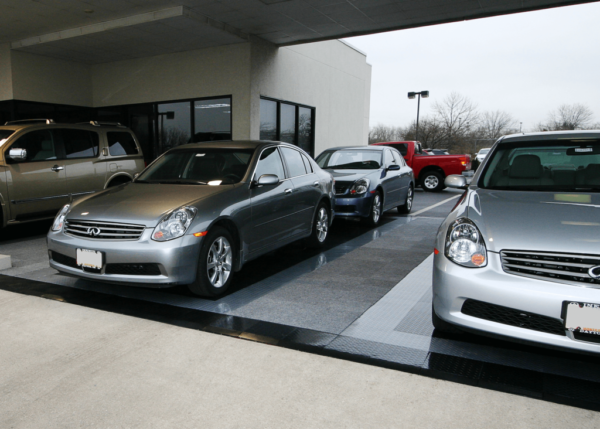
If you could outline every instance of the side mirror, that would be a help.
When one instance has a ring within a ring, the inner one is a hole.
[[[261,176],[260,177],[256,183],[258,186],[273,185],[278,184],[279,182],[279,178],[277,175],[271,174],[265,174]]]
[[[390,165],[387,169],[389,171],[396,171],[400,170],[400,166],[396,164],[394,164]]]
[[[14,148],[16,149],[10,149],[8,156],[10,159],[18,161],[21,160],[26,160],[27,156],[27,152],[26,149]]]
[[[445,186],[453,188],[464,189],[466,189],[468,185],[465,177],[461,175],[450,175],[445,178],[445,183],[444,181]]]

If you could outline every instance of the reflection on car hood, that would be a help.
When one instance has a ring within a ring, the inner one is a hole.
[[[164,184],[141,184],[132,183],[117,187],[95,194],[76,204],[68,215],[67,219],[91,220],[137,224],[143,224],[148,227],[154,227],[166,213],[183,205],[191,204],[205,197],[229,190],[231,186],[182,185]]]
[[[351,182],[355,181],[359,179],[364,178],[372,174],[381,174],[381,169],[367,170],[348,170],[342,169],[338,170],[332,169],[325,170],[330,173],[336,180],[336,181]]]
[[[485,190],[479,189],[470,195],[468,215],[478,226],[484,236],[488,250],[496,252],[503,250],[521,250],[600,254],[600,194],[500,191]]]

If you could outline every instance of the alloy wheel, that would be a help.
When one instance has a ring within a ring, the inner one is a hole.
[[[408,192],[406,203],[406,208],[409,212],[411,210],[413,201],[413,191],[412,187],[409,187]]]
[[[380,217],[381,213],[381,202],[379,194],[376,194],[374,197],[372,209],[372,217],[373,223],[377,223]]]
[[[229,242],[225,237],[222,236],[215,239],[215,240],[210,247],[207,258],[207,270],[208,278],[214,288],[219,288],[224,285],[231,274],[232,268],[232,258],[233,254],[231,246]]]
[[[326,239],[328,231],[328,215],[327,211],[325,207],[321,207],[317,215],[316,229],[317,233],[317,237],[318,241],[322,243]]]
[[[438,177],[434,175],[429,175],[431,176],[427,176],[424,181],[425,186],[429,189],[434,189],[439,185],[439,181]]]

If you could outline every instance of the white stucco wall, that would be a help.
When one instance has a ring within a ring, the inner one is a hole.
[[[232,95],[233,139],[250,139],[250,43],[238,44],[185,52],[97,65],[92,67],[93,94],[93,106],[97,107],[217,96]]]
[[[0,101],[13,99],[12,75],[11,64],[11,58],[10,43],[0,44]]]
[[[258,41],[253,43],[252,60],[252,138],[259,138],[259,111],[258,106],[260,95],[316,107],[315,134],[315,156],[328,147],[347,145],[366,145],[368,141],[368,129],[370,102],[371,67],[366,61],[365,55],[338,40],[278,48]]]
[[[90,67],[89,65],[16,51],[10,51],[11,57],[13,98],[21,100],[82,106],[92,106],[92,89]]]

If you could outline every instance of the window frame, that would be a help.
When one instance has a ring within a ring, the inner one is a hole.
[[[278,99],[265,96],[260,96],[260,100],[268,100],[277,103],[276,113],[277,111],[276,124],[276,141],[281,141],[281,128],[282,104],[294,106],[295,112],[295,123],[294,142],[283,142],[297,147],[303,150],[305,150],[299,146],[299,128],[300,108],[305,108],[311,110],[311,124],[310,147],[310,151],[306,151],[310,157],[314,157],[315,145],[315,133],[316,111],[316,107],[290,101],[286,100]],[[259,119],[260,117],[260,111],[259,113]],[[260,130],[260,123],[259,128]]]
[[[54,133],[54,129],[47,129],[39,128],[32,130],[27,130],[23,133],[17,136],[14,142],[11,143],[6,149],[4,153],[5,159],[8,164],[23,164],[28,163],[49,162],[53,162],[62,161],[66,160],[66,155],[63,144],[62,140],[57,139]],[[10,151],[15,144],[23,137],[29,134],[41,131],[50,133],[54,147],[56,158],[52,159],[36,160],[14,160],[7,156]]]
[[[100,135],[97,131],[84,129],[66,128],[56,128],[51,131],[58,133],[59,137],[58,141],[60,142],[58,146],[62,146],[62,153],[64,156],[63,160],[76,160],[91,159],[95,159],[99,158],[102,151]],[[68,157],[67,152],[66,142],[62,134],[63,130],[72,130],[81,131],[96,135],[97,150],[97,154],[94,156],[79,157],[71,158]],[[139,148],[138,153],[139,155]]]

